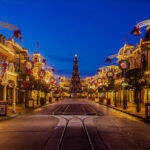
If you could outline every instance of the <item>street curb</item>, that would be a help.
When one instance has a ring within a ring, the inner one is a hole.
[[[113,109],[127,114],[137,118],[141,120],[142,121],[147,122],[145,123],[150,123],[150,120],[137,115],[124,111],[116,108],[112,106],[107,105],[105,104],[99,103],[100,105],[104,105],[105,106]]]
[[[32,112],[37,109],[42,108],[44,108],[54,103],[49,103],[51,104],[45,104],[47,105],[37,107],[33,109],[30,109],[30,110],[18,113],[15,113],[9,116],[6,116],[2,118],[0,118],[0,122],[3,121],[9,120],[14,118],[20,115],[22,115]]]

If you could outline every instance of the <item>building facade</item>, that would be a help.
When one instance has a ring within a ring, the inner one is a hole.
[[[49,101],[50,96],[52,100],[52,89],[56,87],[58,85],[58,81],[53,77],[53,68],[52,68],[46,64],[46,60],[39,53],[29,54],[27,50],[23,48],[12,39],[5,40],[7,38],[0,34],[0,101],[5,102],[7,103],[7,107],[9,111],[16,112],[16,106],[20,107],[20,109],[24,107],[28,108],[29,107],[36,107],[42,104],[45,104],[52,101],[53,100]]]

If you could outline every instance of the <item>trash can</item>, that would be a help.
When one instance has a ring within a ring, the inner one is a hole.
[[[7,114],[7,102],[5,101],[0,101],[0,116],[6,116]]]
[[[150,119],[150,103],[146,103],[145,106],[145,110],[146,118],[149,119]]]

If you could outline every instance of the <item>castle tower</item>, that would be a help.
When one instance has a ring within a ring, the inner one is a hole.
[[[71,79],[71,88],[70,86],[71,90],[70,88],[71,92],[72,93],[80,93],[81,91],[81,86],[79,72],[78,66],[78,62],[77,55],[75,55],[73,69],[73,71]]]

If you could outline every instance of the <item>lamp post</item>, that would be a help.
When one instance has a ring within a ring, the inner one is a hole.
[[[25,106],[27,109],[28,105],[28,87],[24,87],[26,88],[25,93]],[[29,77],[30,76],[26,75],[26,80],[25,78],[26,81],[26,85],[28,81],[29,83]]]
[[[37,79],[37,106],[39,103],[39,95],[40,91],[39,87],[40,87],[39,79]]]
[[[110,69],[106,74],[108,81],[108,83],[107,94],[110,89],[111,91],[114,87],[114,74],[113,69]],[[108,99],[108,94],[107,95],[107,101],[110,106],[110,102],[111,104],[109,97]]]
[[[128,82],[124,81],[124,83],[123,81],[121,85],[123,88],[123,109],[127,109],[127,98],[126,87],[128,86]]]
[[[122,73],[122,78],[126,79],[127,78],[126,75],[128,68],[129,70],[130,65],[129,61],[125,60],[121,60],[120,62],[119,60],[118,67],[121,69]],[[127,107],[127,102],[125,88],[126,87],[128,86],[128,82],[126,81],[122,82],[122,85],[121,85],[123,88],[123,109],[126,109]]]

